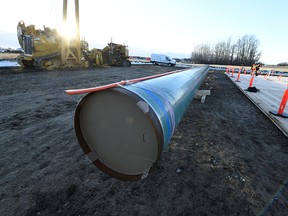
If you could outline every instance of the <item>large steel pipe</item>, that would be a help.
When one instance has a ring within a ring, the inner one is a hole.
[[[206,75],[209,67],[205,67],[190,69],[180,72],[128,85],[113,88],[101,91],[90,93],[83,97],[76,108],[75,117],[75,129],[78,140],[84,152],[91,161],[95,165],[104,172],[116,178],[128,180],[136,180],[144,177],[148,174],[150,169],[160,157],[164,148],[166,148],[175,130],[193,98],[194,93],[196,92]]]

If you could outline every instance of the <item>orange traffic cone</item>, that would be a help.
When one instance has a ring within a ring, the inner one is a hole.
[[[254,75],[252,75],[250,79],[249,87],[252,87],[253,85],[254,79]]]
[[[231,77],[234,77],[234,65],[232,68],[232,73]]]
[[[240,71],[241,73],[240,69],[239,69],[237,77],[236,82],[240,82]]]
[[[282,100],[280,104],[279,108],[277,112],[275,111],[269,111],[270,113],[274,115],[283,117],[284,118],[288,118],[288,114],[286,113],[284,113],[284,109],[285,109],[288,98],[288,85],[287,83],[287,87],[283,95]]]
[[[227,65],[226,70],[226,74],[229,74],[229,67]]]
[[[254,86],[253,87],[254,76],[256,75],[252,75],[250,79],[249,87],[244,91],[254,92],[256,92],[254,93],[261,91],[258,89]]]

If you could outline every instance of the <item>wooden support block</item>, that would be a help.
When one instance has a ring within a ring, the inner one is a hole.
[[[194,98],[196,99],[200,99],[202,104],[203,102],[204,104],[206,97],[206,95],[211,95],[211,90],[199,90],[195,93]]]
[[[206,98],[206,95],[202,95],[201,99],[201,103],[204,103]]]

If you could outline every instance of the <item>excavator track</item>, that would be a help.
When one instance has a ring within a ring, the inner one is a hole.
[[[74,59],[70,59],[70,62],[69,60],[64,63],[62,62],[61,57],[59,54],[56,54],[52,55],[38,58],[34,61],[34,65],[37,69],[42,70],[53,70],[60,69],[79,68],[86,68],[90,66],[88,62],[87,64],[87,61],[81,61],[79,62]]]
[[[48,55],[50,56],[40,57],[36,58],[34,62],[34,66],[38,69],[43,70],[51,70],[61,68],[61,58],[59,53],[54,53],[56,54]]]
[[[18,58],[17,62],[22,68],[31,67],[35,66],[32,64],[35,62],[31,61],[30,61],[19,59]]]
[[[131,62],[130,61],[125,59],[126,60],[122,60],[121,65],[123,67],[130,67],[131,66]]]

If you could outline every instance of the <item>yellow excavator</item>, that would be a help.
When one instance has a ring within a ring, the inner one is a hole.
[[[76,35],[74,39],[69,39],[59,34],[56,29],[52,29],[44,26],[43,30],[39,29],[35,29],[35,25],[26,26],[24,21],[20,21],[17,26],[17,34],[19,43],[24,51],[18,58],[18,63],[23,67],[35,67],[42,70],[48,70],[68,68],[75,68],[99,66],[131,66],[131,62],[128,60],[129,55],[127,46],[110,42],[104,49],[95,49],[89,50],[88,42],[80,40],[79,23],[79,0],[75,0]],[[63,0],[63,22],[65,25],[67,18],[67,0]]]

